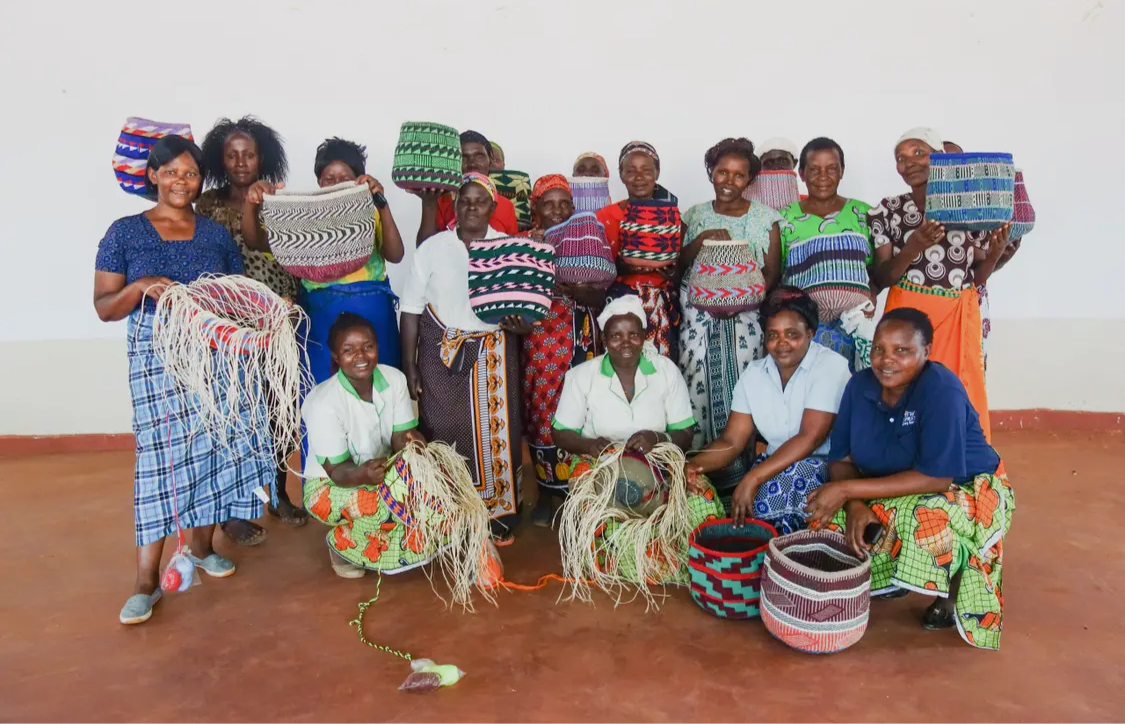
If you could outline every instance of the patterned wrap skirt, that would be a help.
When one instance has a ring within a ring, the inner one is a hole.
[[[607,290],[607,301],[632,294],[639,297],[647,314],[646,341],[651,342],[660,354],[677,362],[679,355],[679,334],[681,323],[681,314],[678,290],[669,284],[661,286],[629,281],[629,277],[622,277]]]
[[[603,352],[595,311],[564,297],[555,297],[546,317],[534,326],[532,333],[523,339],[523,381],[524,421],[539,488],[565,493],[568,485],[570,455],[554,446],[552,434],[552,421],[558,405],[565,374],[571,367],[589,360]]]
[[[760,485],[755,496],[753,517],[767,522],[775,527],[781,536],[806,528],[805,506],[808,494],[827,482],[829,466],[823,458],[810,457],[798,461]],[[761,454],[754,460],[755,467],[767,459],[767,454]],[[725,509],[730,510],[730,497],[723,499]]]
[[[960,572],[961,579],[955,603],[957,628],[966,642],[980,648],[998,650],[1002,628],[1002,609],[1003,539],[1010,527],[1015,507],[1015,496],[1001,465],[996,474],[980,474],[964,485],[955,485],[946,493],[913,495],[869,501],[870,506],[887,531],[872,550],[872,595],[905,589],[931,596],[949,597],[951,580]],[[846,515],[840,510],[830,527],[840,530],[845,529]]]
[[[679,364],[688,388],[697,427],[692,447],[701,449],[720,437],[728,422],[734,388],[741,374],[750,363],[763,357],[763,341],[757,311],[742,312],[731,318],[721,319],[689,305],[684,307],[684,325],[680,336],[681,350]],[[753,447],[749,445],[729,467],[711,474],[710,478],[720,495],[729,497],[753,463]]]
[[[454,446],[458,453],[467,458],[477,491],[489,510],[494,534],[515,528],[520,519],[522,454],[520,447],[522,429],[519,378],[518,342],[516,336],[500,331],[470,332],[445,326],[429,306],[419,320],[419,370],[423,391],[419,399],[420,429],[427,439],[442,441]]]
[[[129,318],[127,353],[133,412],[132,426],[136,442],[134,509],[136,544],[145,545],[176,533],[176,513],[183,529],[221,523],[234,518],[253,519],[263,515],[263,503],[252,493],[256,488],[269,486],[275,479],[276,471],[268,429],[259,432],[252,441],[227,440],[228,447],[246,447],[246,453],[233,458],[225,446],[216,444],[201,428],[193,407],[167,374],[153,347],[152,332],[155,313],[138,309]],[[217,379],[212,382],[218,390],[226,387],[223,381]]]

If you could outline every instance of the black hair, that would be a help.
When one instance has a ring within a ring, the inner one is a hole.
[[[880,327],[890,321],[896,321],[904,323],[910,326],[922,336],[925,345],[933,344],[934,330],[932,322],[926,312],[910,307],[899,307],[884,313],[876,328]]]
[[[314,164],[314,174],[318,179],[322,172],[331,164],[338,161],[342,162],[350,168],[357,177],[364,175],[366,171],[366,147],[357,143],[337,137],[333,137],[324,141],[317,149]]]
[[[284,181],[288,172],[288,163],[281,136],[273,129],[252,116],[247,115],[237,121],[226,118],[219,119],[203,140],[202,149],[204,160],[203,172],[205,184],[210,187],[224,187],[229,184],[224,163],[224,145],[233,133],[243,133],[255,141],[259,158],[259,178],[273,184]]]
[[[762,166],[761,161],[755,153],[754,145],[748,138],[727,138],[712,146],[705,154],[704,160],[709,180],[711,179],[715,168],[723,156],[734,155],[744,158],[749,162],[750,170],[749,182],[753,182],[760,173]]]
[[[767,326],[770,318],[787,311],[795,313],[803,319],[811,333],[815,333],[819,323],[819,310],[817,305],[804,290],[794,286],[780,285],[771,292],[760,309],[760,324],[763,331]]]
[[[462,145],[466,143],[477,143],[482,145],[491,158],[492,148],[490,141],[482,134],[476,131],[470,130],[460,133],[460,142]]]
[[[809,155],[814,151],[833,150],[837,153],[840,163],[841,172],[845,166],[845,156],[842,147],[835,141],[826,137],[817,137],[808,142],[801,151],[799,162],[799,171],[803,173],[807,165]]]
[[[357,329],[364,329],[370,331],[373,337],[378,341],[378,336],[374,326],[368,319],[360,315],[346,311],[340,313],[329,329],[327,341],[330,352],[335,352],[336,346],[342,336],[348,332]]]
[[[156,141],[150,149],[145,175],[145,183],[146,195],[153,199],[157,198],[157,189],[149,177],[149,171],[154,171],[169,163],[183,154],[188,153],[196,163],[202,174],[204,166],[204,159],[201,149],[191,140],[178,135],[168,135]]]

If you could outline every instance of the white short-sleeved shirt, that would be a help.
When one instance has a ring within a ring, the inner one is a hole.
[[[636,432],[646,430],[660,432],[687,429],[695,425],[688,389],[676,364],[664,356],[642,357],[635,380],[634,398],[629,403],[607,353],[572,368],[566,373],[563,388],[553,422],[553,428],[576,431],[586,438],[602,437],[617,442],[624,442]]]
[[[311,479],[328,477],[323,467],[324,462],[335,464],[350,460],[357,464],[392,453],[391,440],[393,433],[413,429],[418,423],[410,400],[405,374],[394,368],[379,363],[373,373],[372,403],[362,400],[342,371],[314,388],[306,397],[301,409],[308,436],[308,454],[304,468],[304,477]]]
[[[496,330],[498,326],[485,323],[474,314],[469,300],[468,287],[468,273],[469,255],[465,244],[454,230],[439,233],[427,239],[415,252],[410,273],[400,303],[401,312],[420,315],[424,313],[427,305],[432,305],[437,316],[445,326],[466,331]],[[489,227],[485,239],[502,238],[504,234]]]
[[[851,376],[846,358],[813,341],[805,357],[783,390],[776,362],[769,356],[751,363],[742,373],[733,392],[731,411],[751,415],[756,429],[768,443],[767,454],[771,455],[781,446],[799,433],[803,414],[806,409],[837,414],[845,388]],[[818,456],[828,455],[830,441],[826,441],[812,453]]]

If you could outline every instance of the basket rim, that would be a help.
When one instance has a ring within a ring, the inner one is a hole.
[[[771,524],[763,520],[751,518],[746,519],[746,523],[752,523],[773,532],[773,536],[763,545],[744,553],[734,553],[714,550],[697,543],[697,536],[700,531],[719,524],[733,524],[733,518],[724,518],[705,521],[694,529],[689,539],[689,545],[709,554],[721,557],[731,557],[744,558],[756,555],[767,549],[772,541],[777,539],[778,535],[777,529]]]
[[[345,181],[328,187],[322,187],[309,191],[298,190],[286,188],[278,189],[272,194],[266,194],[263,198],[263,207],[267,201],[275,203],[282,202],[287,203],[314,199],[318,201],[333,200],[351,195],[361,196],[364,191],[370,198],[370,192],[366,185],[357,184],[353,181]]]
[[[827,530],[804,530],[771,539],[768,544],[769,552],[763,565],[771,567],[771,556],[775,555],[784,560],[786,566],[813,579],[827,582],[831,582],[853,575],[858,572],[870,571],[871,557],[867,556],[861,560],[851,553],[836,552],[854,561],[855,565],[851,568],[838,572],[826,572],[806,566],[795,561],[786,553],[786,549],[778,547],[777,541],[797,543],[803,542],[816,543],[818,538],[832,537],[837,539],[846,547],[846,539],[841,532]]]
[[[748,246],[749,242],[748,240],[741,239],[723,240],[705,239],[703,242],[703,246]]]

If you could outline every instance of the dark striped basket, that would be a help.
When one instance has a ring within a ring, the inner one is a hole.
[[[407,121],[403,123],[394,154],[391,177],[394,184],[400,188],[413,192],[440,192],[456,190],[460,186],[462,178],[462,158],[459,135],[456,129],[436,123]]]
[[[779,534],[770,523],[749,518],[742,527],[735,527],[732,518],[706,521],[694,530],[690,539],[689,552],[690,593],[693,599],[702,609],[720,618],[735,619],[758,618],[762,567],[769,542]]]

